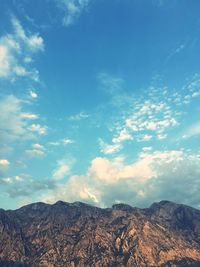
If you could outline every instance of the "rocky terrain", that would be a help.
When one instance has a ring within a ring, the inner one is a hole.
[[[38,203],[28,205],[13,211],[9,210],[7,211],[0,209],[0,266],[7,267],[14,266],[47,267],[104,266],[132,266],[139,267],[196,266],[200,266],[200,211],[190,207],[166,201],[155,203],[147,209],[139,209],[123,204],[114,205],[112,208],[102,209],[78,202],[72,204],[59,201],[53,205]]]

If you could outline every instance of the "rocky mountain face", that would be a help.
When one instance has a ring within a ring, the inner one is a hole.
[[[71,204],[59,201],[53,205],[41,203],[37,203],[25,206],[15,211],[7,211],[0,209],[0,266],[7,267],[14,266],[47,267],[59,267],[94,266],[105,267],[126,266],[137,267],[200,266],[200,211],[190,207],[166,201],[155,203],[148,209],[139,209],[123,204],[114,205],[112,208],[102,209],[85,204],[77,202]]]

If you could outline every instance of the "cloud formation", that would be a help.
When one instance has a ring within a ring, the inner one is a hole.
[[[183,138],[186,139],[197,136],[200,136],[200,121],[197,122],[192,125],[187,128],[189,129],[186,129],[185,134],[184,132]]]
[[[9,166],[10,162],[6,159],[0,159],[0,168],[3,167],[4,168]]]
[[[111,160],[99,157],[92,160],[90,167],[85,175],[77,176],[72,176],[65,184],[59,185],[54,189],[44,196],[44,200],[48,202],[53,202],[59,199],[63,199],[67,201],[73,201],[78,200],[87,202],[104,207],[110,206],[114,203],[123,202],[133,205],[142,206],[148,205],[149,203],[163,199],[170,199],[177,202],[187,203],[200,208],[200,200],[198,192],[200,189],[200,183],[199,179],[200,171],[200,154],[189,154],[188,152],[180,150],[170,151],[155,151],[150,153],[144,152],[140,154],[138,160],[130,164],[126,164],[123,158],[119,157]]]
[[[63,158],[64,159],[61,159],[57,161],[57,165],[55,169],[53,170],[52,174],[52,178],[55,180],[60,180],[64,178],[66,178],[66,176],[70,174],[71,168],[73,164],[73,160],[71,160]]]
[[[117,152],[120,151],[121,147],[120,143],[119,145],[118,142],[115,142],[115,144],[109,144],[105,143],[101,138],[99,139],[100,151],[104,154],[112,154]]]
[[[78,19],[82,12],[86,10],[91,2],[91,0],[55,0],[58,8],[62,11],[63,15],[63,17],[62,21],[64,26],[69,26],[73,24]]]
[[[44,146],[40,144],[36,143],[37,144],[32,144],[31,149],[28,149],[25,151],[26,155],[30,157],[31,158],[41,158],[45,156],[45,150],[46,150]]]
[[[39,116],[30,112],[26,112],[23,110],[27,109],[26,103],[21,99],[13,95],[7,95],[0,99],[0,111],[1,115],[0,122],[0,136],[2,141],[5,144],[15,141],[21,141],[35,138],[35,133],[42,135],[46,133],[46,126],[42,126],[39,124],[32,123],[33,120],[38,120]]]
[[[34,81],[38,81],[39,77],[38,70],[30,66],[32,61],[31,58],[34,54],[44,50],[44,42],[42,37],[37,33],[27,33],[19,22],[16,17],[13,16],[11,20],[14,31],[12,34],[6,34],[0,38],[0,78],[9,79],[13,81],[18,77],[28,77]]]
[[[128,144],[135,144],[143,142],[147,143],[157,142],[162,143],[168,140],[175,129],[181,131],[181,124],[185,115],[187,112],[188,106],[200,96],[200,78],[198,74],[196,74],[184,84],[180,90],[171,89],[166,86],[152,85],[145,90],[143,95],[136,93],[131,93],[127,91],[125,81],[121,78],[104,73],[100,73],[98,76],[101,88],[110,98],[106,107],[109,111],[109,117],[108,130],[109,132],[107,140],[100,138],[100,151],[106,154],[110,154],[123,151],[123,148]],[[183,137],[196,136],[199,132],[199,126],[198,123],[190,127]]]

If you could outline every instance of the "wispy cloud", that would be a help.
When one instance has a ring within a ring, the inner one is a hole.
[[[12,16],[11,20],[14,31],[12,34],[6,34],[0,38],[0,78],[9,79],[13,81],[18,77],[28,77],[34,81],[38,81],[39,77],[38,69],[31,67],[32,60],[27,60],[28,58],[30,59],[34,54],[44,50],[44,42],[42,37],[38,33],[28,34],[24,29],[16,17]]]
[[[31,98],[35,99],[39,96],[38,95],[35,91],[31,90],[29,92]]]
[[[63,138],[65,139],[61,139],[56,141],[52,141],[48,142],[49,145],[54,146],[64,146],[69,145],[74,143],[74,140],[73,140],[69,138]]]
[[[34,140],[38,140],[39,137],[45,135],[47,130],[47,126],[39,123],[40,116],[31,112],[32,105],[29,105],[29,102],[26,101],[26,99],[20,98],[13,95],[8,95],[0,98],[0,111],[1,115],[0,120],[0,137],[2,142],[2,146],[0,152],[3,155],[10,153],[15,153],[15,146],[18,144],[23,144],[27,142]]]
[[[64,27],[65,26],[69,26],[76,22],[77,18],[78,19],[82,12],[84,12],[89,6],[92,1],[90,0],[55,0],[58,8],[62,11],[63,15],[63,19],[62,19]]]
[[[189,129],[186,129],[185,134],[184,132],[183,138],[186,139],[196,136],[200,136],[200,121],[197,122],[192,125],[187,128]]]
[[[2,140],[16,140],[22,138],[29,138],[31,134],[28,134],[27,128],[28,124],[27,120],[24,119],[22,115],[23,113],[22,109],[22,105],[23,105],[20,99],[12,95],[9,95],[0,100],[0,111],[1,115],[0,122],[0,132]]]
[[[45,148],[43,145],[36,143],[37,144],[32,144],[32,145],[31,149],[27,149],[25,152],[28,157],[33,158],[41,158],[45,156],[46,149]]]
[[[39,115],[38,114],[28,113],[21,113],[21,118],[31,120],[35,120],[39,118]]]
[[[121,147],[121,145],[119,144],[109,144],[105,143],[101,138],[99,139],[100,151],[104,154],[113,154],[119,151],[120,151]]]
[[[86,119],[89,117],[89,116],[90,115],[85,112],[81,111],[80,113],[73,115],[68,118],[68,120],[73,121],[78,121]]]
[[[66,176],[70,174],[71,168],[74,162],[73,160],[62,158],[64,159],[61,159],[57,161],[57,165],[52,174],[53,179],[56,180],[60,180],[64,178],[66,178]]]

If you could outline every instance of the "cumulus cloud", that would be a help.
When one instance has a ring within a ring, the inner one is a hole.
[[[131,140],[133,140],[133,136],[126,130],[128,129],[122,129],[119,133],[119,134],[118,136],[113,138],[112,141],[114,143],[120,143],[124,141]]]
[[[47,131],[47,126],[43,126],[39,124],[32,124],[28,129],[30,130],[28,131],[34,132],[40,135],[45,135]]]
[[[194,154],[190,154],[182,150],[175,150],[173,151],[156,151],[152,153],[148,153],[144,152],[140,154],[138,160],[130,164],[125,164],[124,158],[116,158],[112,160],[105,158],[96,158],[92,160],[91,165],[85,175],[77,176],[72,176],[67,180],[65,184],[59,185],[54,189],[44,196],[44,200],[48,202],[53,202],[59,199],[69,201],[73,201],[77,200],[84,201],[105,207],[111,206],[114,203],[123,202],[142,207],[150,204],[149,203],[163,199],[167,199],[178,202],[186,203],[200,208],[200,199],[198,193],[200,189],[199,174],[200,176],[200,155]]]

